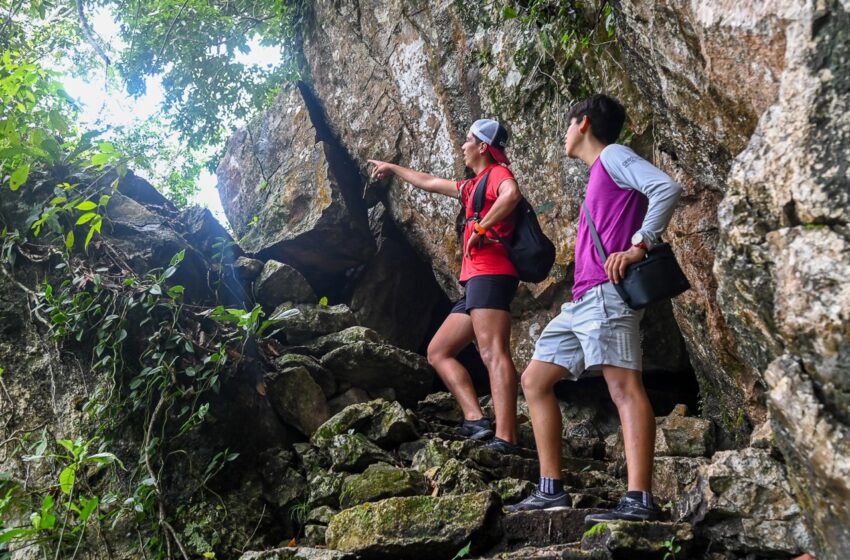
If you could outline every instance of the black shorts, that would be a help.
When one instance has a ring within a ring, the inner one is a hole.
[[[451,313],[464,313],[469,314],[470,309],[483,308],[510,311],[510,304],[515,295],[518,285],[518,278],[508,275],[483,275],[470,278],[465,285],[465,294],[452,308]]]

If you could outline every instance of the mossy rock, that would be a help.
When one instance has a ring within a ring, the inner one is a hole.
[[[518,502],[527,497],[536,486],[534,483],[527,480],[522,480],[514,478],[507,478],[493,481],[490,485],[500,496],[503,502],[510,504]]]
[[[675,544],[682,547],[679,557],[686,558],[688,549],[693,541],[693,534],[692,525],[685,523],[651,522],[609,522],[595,525],[586,531],[582,539],[582,550],[606,549],[618,557],[630,558],[635,557],[642,557],[649,553],[662,553],[668,549],[666,542],[675,538]]]
[[[422,474],[414,469],[403,469],[384,464],[375,464],[368,467],[362,474],[352,475],[345,478],[340,495],[340,507],[346,509],[363,503],[376,501],[392,497],[412,496],[426,494],[428,490],[428,486]]]
[[[478,550],[485,549],[500,536],[498,518],[501,502],[494,493],[488,491],[479,493],[436,497],[426,496],[391,498],[377,502],[363,504],[343,511],[332,518],[326,533],[327,545],[333,549],[356,553],[365,558],[449,558],[469,542]]]
[[[459,459],[464,457],[474,448],[474,444],[468,440],[458,441],[447,441],[436,438],[426,440],[424,445],[415,453],[412,462],[412,467],[424,472],[435,467],[441,467],[451,459]]]
[[[450,494],[466,494],[479,492],[488,490],[488,486],[483,479],[480,473],[473,469],[463,462],[452,458],[445,462],[443,466],[438,468],[434,476],[433,480],[441,495]]]
[[[339,503],[339,494],[341,490],[345,475],[341,473],[319,471],[309,479],[309,503],[310,507],[314,508],[322,506],[337,507]]]
[[[311,438],[313,444],[320,447],[328,445],[336,436],[353,431],[364,434],[370,440],[387,449],[395,447],[401,443],[415,439],[418,435],[413,416],[398,403],[378,399],[365,403],[358,403],[350,405],[329,419],[317,429]]]
[[[335,436],[329,443],[329,450],[332,463],[331,467],[334,471],[361,472],[371,464],[380,462],[393,463],[394,459],[385,451],[367,439],[363,434],[357,433],[351,434],[347,433]]]

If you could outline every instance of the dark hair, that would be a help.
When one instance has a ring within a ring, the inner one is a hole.
[[[625,108],[615,99],[603,94],[596,94],[572,106],[567,115],[567,122],[571,123],[574,117],[578,122],[585,116],[589,118],[591,131],[595,137],[606,145],[615,143],[623,127],[626,117]]]

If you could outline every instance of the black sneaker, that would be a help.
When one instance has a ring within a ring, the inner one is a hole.
[[[641,501],[625,496],[623,496],[615,508],[607,512],[587,515],[585,518],[585,524],[592,524],[616,521],[656,521],[659,517],[660,511],[654,504],[644,505]]]
[[[482,446],[483,449],[488,449],[496,451],[502,454],[508,454],[521,455],[521,450],[517,445],[497,437],[494,437],[492,440]]]
[[[572,507],[571,496],[564,491],[553,495],[543,493],[535,488],[529,496],[517,504],[509,505],[505,508],[508,513],[513,513],[522,511],[541,510],[548,510],[555,511],[567,509]]]
[[[490,419],[486,417],[483,417],[477,420],[464,420],[461,425],[458,431],[461,436],[474,440],[480,440],[487,439],[493,436],[494,433]]]

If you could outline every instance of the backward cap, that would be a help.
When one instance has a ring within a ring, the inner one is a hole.
[[[478,119],[472,125],[470,131],[477,138],[488,145],[488,150],[495,161],[507,165],[511,164],[504,151],[508,141],[508,132],[499,122],[492,119]]]

